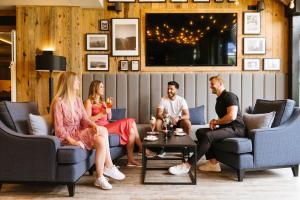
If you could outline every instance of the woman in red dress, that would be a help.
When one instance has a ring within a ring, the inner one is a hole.
[[[112,117],[111,109],[105,101],[104,94],[104,86],[103,82],[95,80],[91,84],[89,90],[89,97],[84,103],[87,113],[91,120],[92,120],[98,125],[106,127],[109,133],[116,133],[120,135],[120,141],[121,145],[127,145],[127,153],[128,161],[127,166],[141,166],[139,162],[134,159],[134,144],[136,143],[139,148],[140,153],[142,149],[142,145],[136,125],[135,119],[131,118],[127,118],[110,123],[108,122]],[[152,153],[147,149],[147,155]]]

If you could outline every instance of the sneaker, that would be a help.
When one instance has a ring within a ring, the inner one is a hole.
[[[104,167],[104,175],[108,176],[116,180],[121,180],[125,179],[125,175],[121,172],[119,170],[114,164],[111,168]]]
[[[187,174],[189,172],[190,168],[191,167],[183,163],[182,164],[170,167],[168,171],[170,171],[168,172],[174,175]]]
[[[164,158],[166,156],[166,152],[164,151],[160,152],[157,156],[157,157],[162,158]]]
[[[112,189],[112,185],[109,183],[107,178],[103,176],[100,176],[102,177],[96,179],[94,183],[95,186],[99,187],[104,190],[110,190]]]
[[[206,163],[198,167],[200,168],[197,168],[201,171],[214,172],[221,172],[221,168],[219,163],[215,164],[213,164],[209,162]]]

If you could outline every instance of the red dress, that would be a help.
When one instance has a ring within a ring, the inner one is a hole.
[[[133,126],[133,124],[135,121],[135,119],[131,118],[127,118],[110,123],[108,121],[108,116],[106,115],[96,121],[95,122],[97,125],[106,127],[109,133],[116,133],[120,135],[120,141],[121,145],[125,145],[127,144],[129,140],[130,132]],[[94,116],[98,114],[103,110],[101,109],[105,109],[106,105],[107,104],[103,103],[99,105],[96,104],[92,104],[92,116]]]

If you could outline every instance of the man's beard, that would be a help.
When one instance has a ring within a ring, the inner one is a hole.
[[[171,98],[172,98],[176,95],[173,93],[168,93],[168,97]]]

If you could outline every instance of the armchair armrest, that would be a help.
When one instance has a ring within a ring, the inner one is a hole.
[[[17,133],[10,129],[0,121],[0,181],[55,181],[57,163],[56,159],[57,155],[57,150],[60,145],[60,142],[57,137],[53,136],[44,136],[24,135]]]
[[[265,167],[278,166],[298,164],[300,163],[300,156],[299,158],[300,150],[300,109],[295,107],[293,114],[289,120],[281,126],[274,128],[270,128],[258,129],[252,130],[249,134],[249,138],[252,139],[253,146],[254,160],[254,165],[257,167]]]

